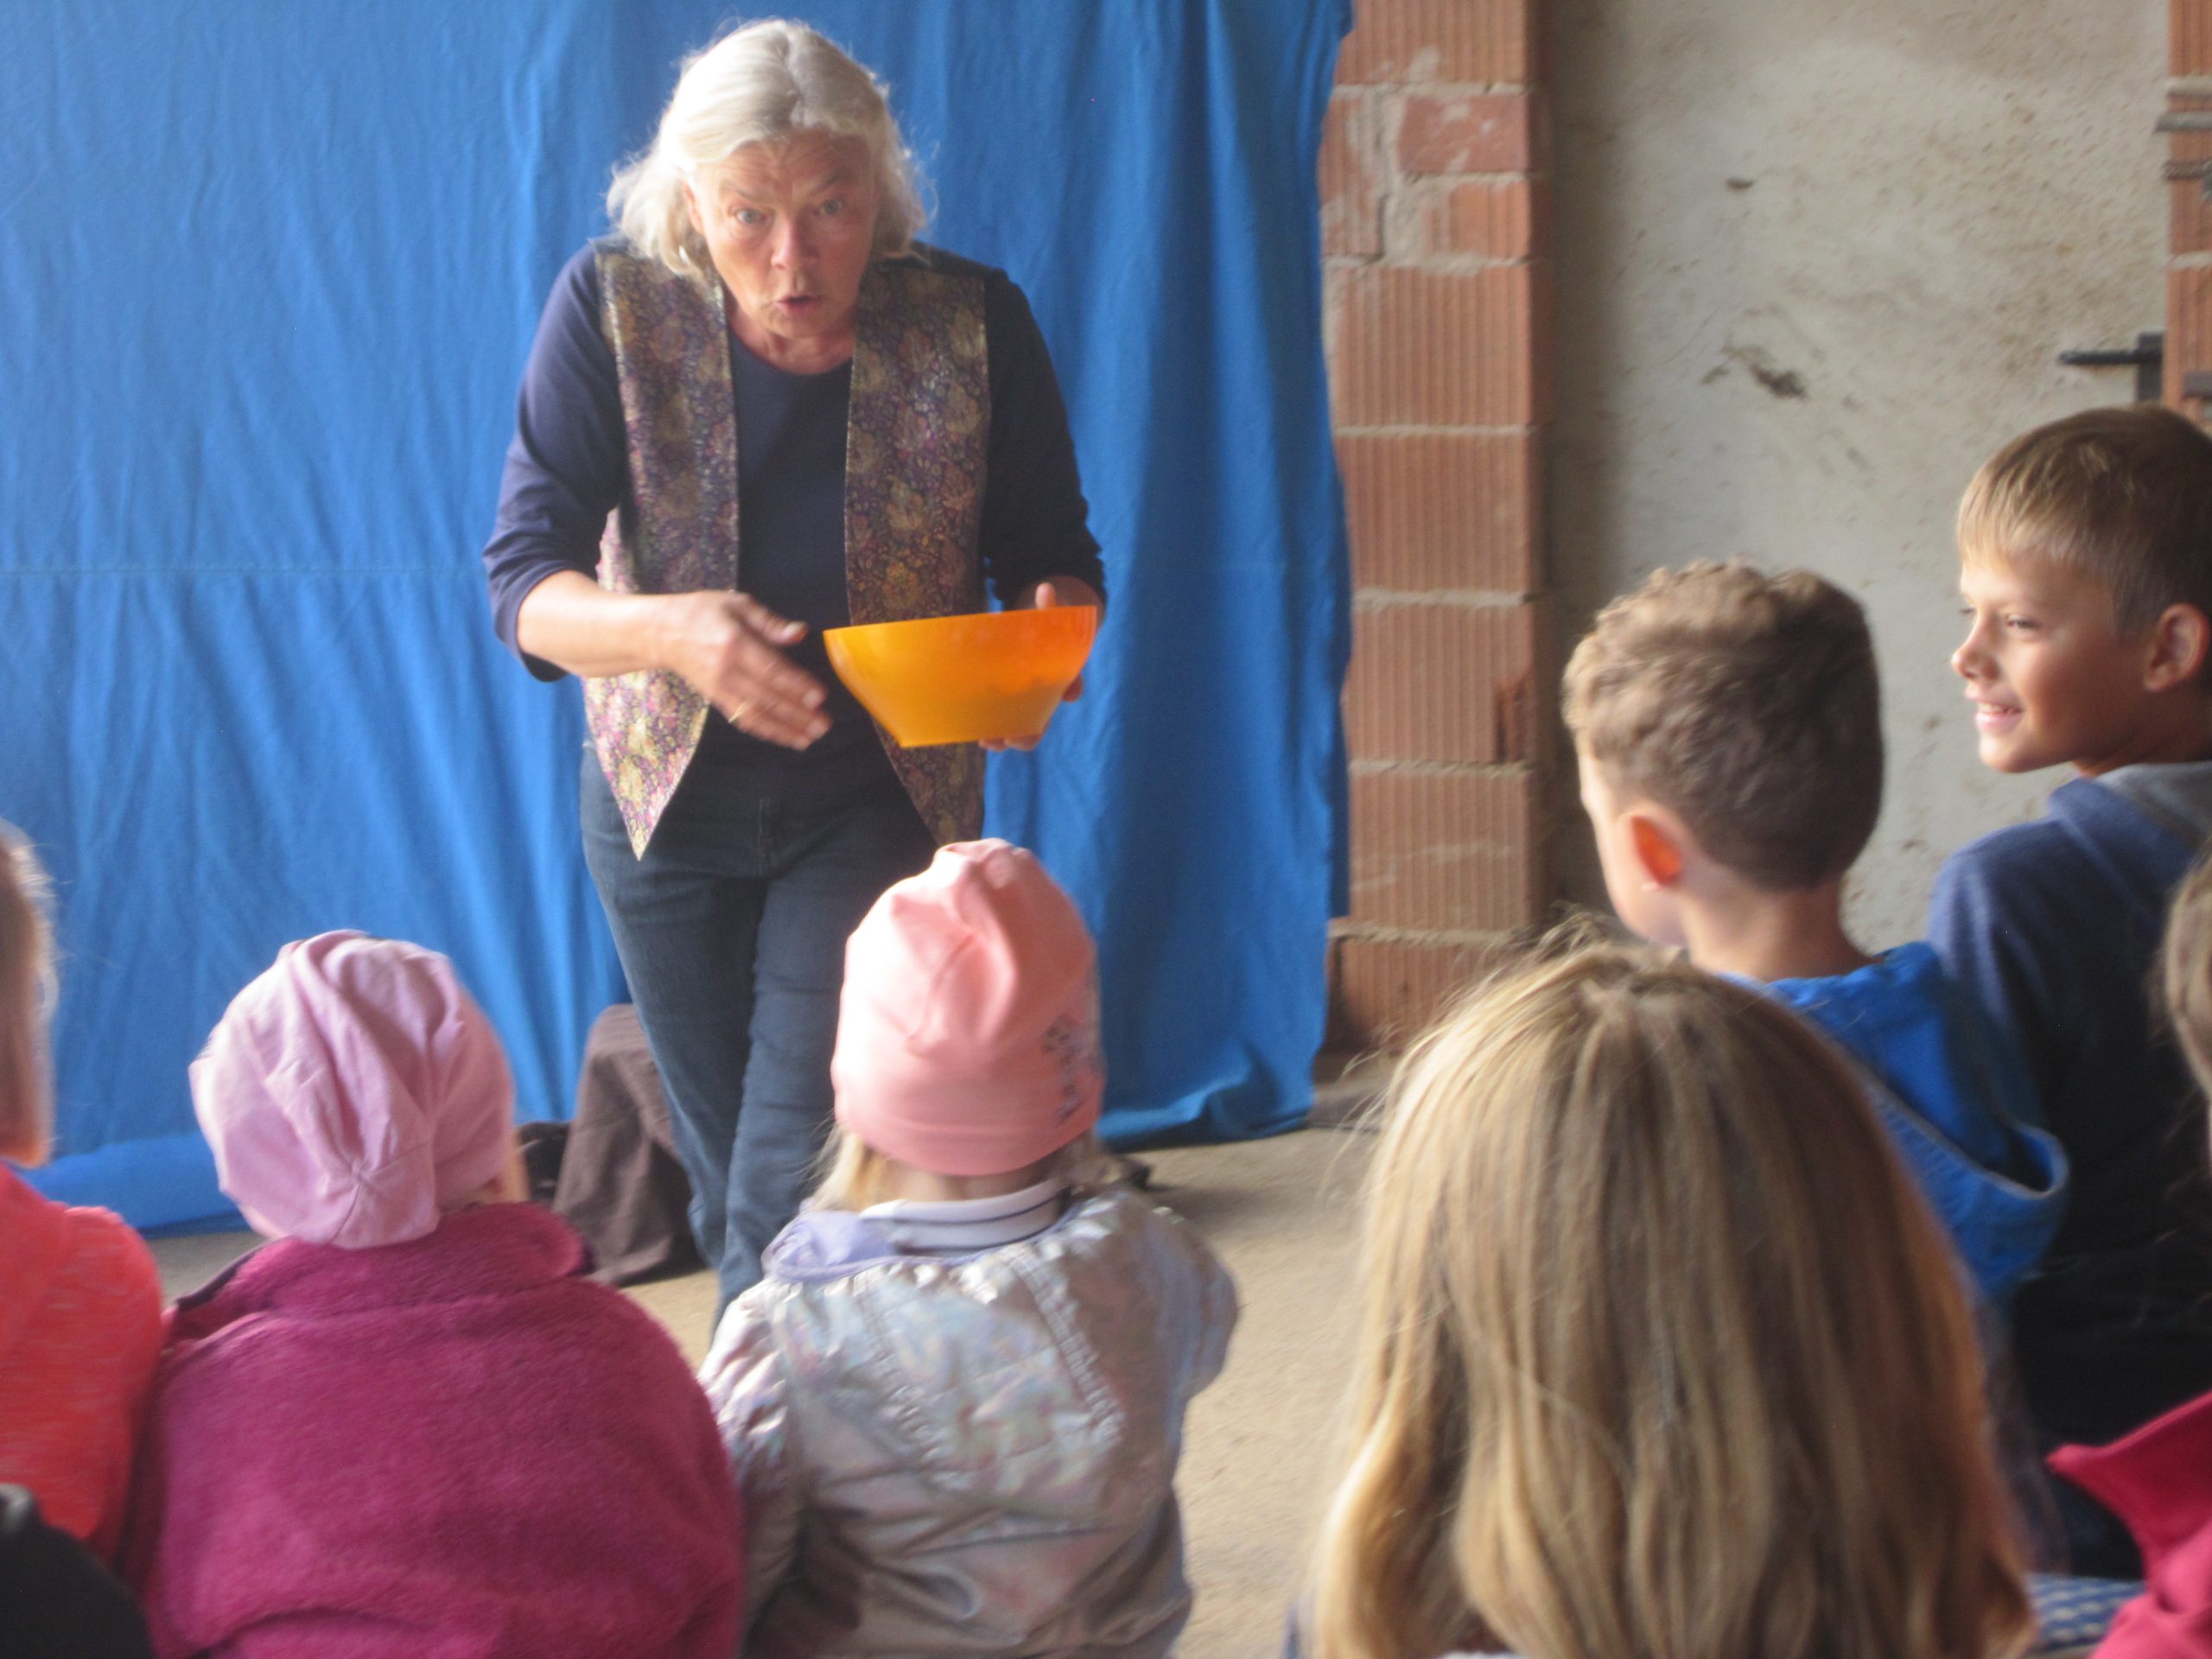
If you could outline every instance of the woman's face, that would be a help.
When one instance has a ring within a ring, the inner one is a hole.
[[[866,147],[855,139],[803,132],[784,142],[747,146],[721,163],[701,168],[686,188],[688,211],[733,302],[732,324],[747,349],[772,364],[795,372],[821,372],[847,361],[853,349],[857,297],[874,247],[878,200]]]

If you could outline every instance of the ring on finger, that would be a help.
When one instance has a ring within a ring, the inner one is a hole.
[[[741,725],[746,716],[750,711],[752,706],[749,701],[740,699],[728,712],[727,717],[730,723],[734,726]]]

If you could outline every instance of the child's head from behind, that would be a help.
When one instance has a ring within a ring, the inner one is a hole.
[[[2177,413],[2152,404],[2087,410],[2031,430],[2005,446],[1973,479],[1960,505],[1958,538],[1968,633],[1951,659],[1974,706],[1980,759],[1994,770],[2017,773],[2067,762],[2092,775],[2132,761],[2202,759],[2212,736],[2212,696],[2202,673],[2212,615],[2212,436]]]
[[[1640,588],[1605,607],[1573,653],[1565,676],[1564,711],[1580,761],[1584,796],[1614,906],[1632,929],[1662,943],[1681,944],[1674,891],[1699,860],[1762,892],[1807,891],[1841,879],[1871,835],[1880,808],[1883,763],[1878,673],[1863,611],[1852,597],[1807,571],[1765,574],[1739,563],[1656,571]]]
[[[443,956],[413,944],[338,931],[289,944],[231,1003],[190,1071],[195,1112],[214,1153],[220,1184],[257,1232],[356,1249],[404,1243],[433,1232],[445,1212],[487,1198],[518,1198],[511,1075],[498,1037]]]
[[[1709,1659],[1861,1653],[1933,1659],[1999,1653],[2029,1628],[2001,1487],[1983,1444],[1981,1375],[1974,1332],[1949,1252],[1843,1063],[1789,1013],[1758,994],[1637,948],[1593,946],[1521,969],[1476,994],[1426,1036],[1402,1068],[1367,1193],[1364,1310],[1350,1467],[1325,1525],[1314,1614],[1319,1659],[1425,1659],[1446,1650],[1561,1654],[1694,1653]]]
[[[1094,947],[1077,909],[1032,855],[999,840],[944,846],[928,869],[889,888],[850,937],[831,1072],[842,1140],[817,1202],[835,1208],[859,1208],[891,1193],[887,1171],[904,1169],[955,1182],[1001,1182],[1023,1172],[1040,1179],[1050,1166],[1078,1160],[1090,1149],[1103,1091]]]
[[[51,946],[44,906],[46,883],[43,871],[28,842],[10,825],[0,821],[0,1157],[27,1166],[45,1161],[51,1135],[50,1071],[47,1043],[46,1007],[51,994]]]

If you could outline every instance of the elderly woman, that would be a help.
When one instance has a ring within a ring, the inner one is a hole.
[[[1020,292],[1004,274],[923,246],[915,168],[877,81],[811,29],[770,21],[734,30],[686,64],[648,152],[617,174],[607,202],[620,232],[578,252],[557,277],[525,370],[495,530],[485,554],[497,631],[539,677],[583,677],[591,743],[581,787],[584,847],[664,1090],[693,1192],[693,1230],[728,1300],[759,1278],[760,1251],[793,1214],[830,1112],[829,1071],[846,937],[884,889],[980,829],[984,756],[974,747],[899,750],[830,674],[818,638],[830,626],[983,609],[985,577],[1003,605],[1098,604],[1103,586],[1060,395],[1041,336]]]

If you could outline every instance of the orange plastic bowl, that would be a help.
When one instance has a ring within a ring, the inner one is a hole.
[[[823,633],[830,664],[862,704],[903,747],[1039,736],[1089,656],[1097,626],[1096,607],[1084,606],[975,613],[836,628]]]

